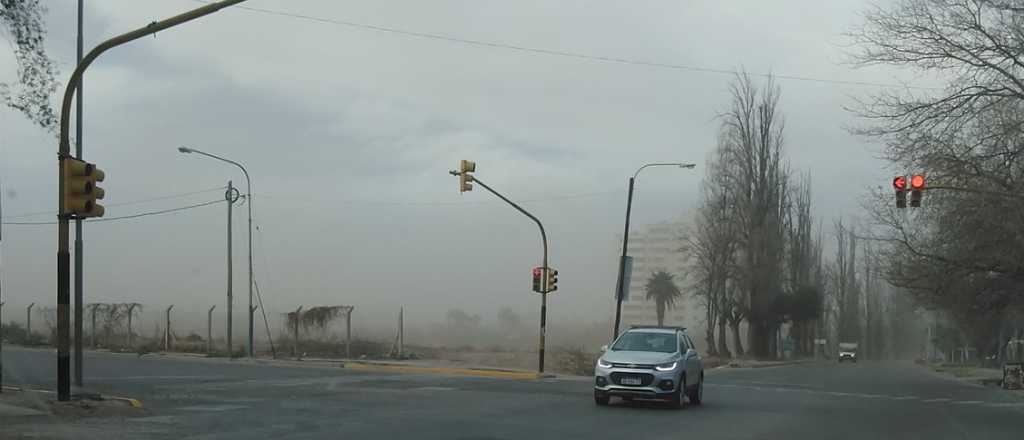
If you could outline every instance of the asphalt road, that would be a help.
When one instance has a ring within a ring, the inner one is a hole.
[[[659,404],[614,402],[610,407],[598,407],[593,404],[589,378],[526,380],[370,372],[330,368],[269,366],[219,360],[156,358],[89,352],[87,384],[107,393],[140,398],[146,410],[138,417],[65,420],[50,416],[0,418],[0,438],[128,438],[187,439],[338,438],[527,439],[606,438],[653,439],[680,438],[725,439],[961,438],[965,439],[1020,438],[1024,431],[1024,396],[939,376],[908,362],[824,363],[753,369],[720,369],[708,372],[704,405],[672,409]],[[6,382],[52,387],[55,357],[50,351],[5,348]]]

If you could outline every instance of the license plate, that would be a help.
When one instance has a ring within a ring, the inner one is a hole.
[[[620,382],[624,385],[641,385],[642,382],[640,377],[627,377],[629,376],[621,378]]]

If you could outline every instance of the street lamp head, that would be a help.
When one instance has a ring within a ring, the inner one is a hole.
[[[190,148],[182,146],[178,148],[178,151],[182,153],[193,153],[191,152],[195,151]]]

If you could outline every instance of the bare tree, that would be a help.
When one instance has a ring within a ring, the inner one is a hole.
[[[868,122],[854,131],[885,144],[885,157],[897,166],[914,173],[927,172],[929,184],[922,212],[911,223],[892,207],[891,193],[874,192],[867,209],[879,233],[878,256],[885,262],[883,274],[887,281],[903,289],[921,304],[946,310],[972,331],[996,333],[1006,326],[1001,322],[1024,307],[1024,267],[1018,263],[1024,259],[1024,143],[1024,10],[1018,2],[1005,0],[902,0],[889,7],[874,7],[866,12],[863,26],[850,35],[859,48],[852,61],[862,65],[882,64],[907,67],[930,76],[948,80],[939,90],[887,91],[862,98],[853,109]]]
[[[21,112],[34,123],[53,132],[57,122],[57,116],[50,103],[50,97],[55,91],[58,85],[55,79],[57,72],[55,64],[45,53],[45,25],[42,17],[47,9],[37,0],[0,0],[0,37],[6,37],[12,44],[17,65],[17,80],[14,84],[0,82],[0,98],[6,106]]]
[[[773,310],[777,298],[782,292],[781,272],[784,255],[784,236],[783,217],[788,209],[786,198],[788,171],[783,159],[783,119],[778,110],[780,90],[770,77],[763,87],[756,86],[746,73],[738,74],[731,87],[732,101],[729,109],[721,117],[722,124],[719,136],[719,145],[730,166],[725,168],[730,180],[736,206],[733,213],[739,245],[737,270],[738,292],[746,297],[736,303],[745,303],[748,326],[747,340],[752,353],[759,357],[773,357],[776,351],[774,345],[779,320]]]
[[[836,310],[838,337],[844,341],[856,342],[860,341],[860,303],[859,288],[856,273],[856,235],[853,229],[847,229],[841,219],[835,222],[836,245],[836,256],[832,263],[832,293]]]
[[[730,353],[726,341],[726,329],[728,317],[731,313],[729,297],[726,287],[735,267],[737,243],[730,219],[730,212],[735,206],[730,197],[728,176],[722,172],[722,150],[718,149],[708,165],[706,175],[701,187],[702,195],[702,203],[698,210],[692,233],[687,234],[687,254],[697,293],[705,309],[706,339],[709,353],[729,357]],[[716,329],[718,333],[717,340],[715,335]]]

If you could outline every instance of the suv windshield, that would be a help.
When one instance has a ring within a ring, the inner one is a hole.
[[[672,353],[678,350],[675,334],[662,333],[628,332],[620,337],[611,348],[612,351],[640,351]]]

